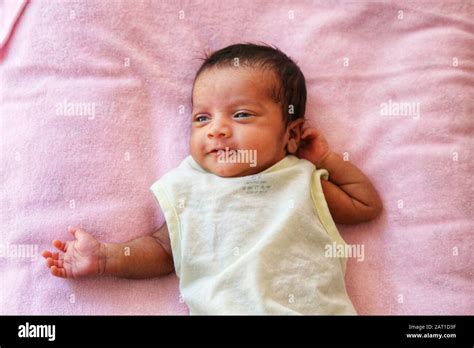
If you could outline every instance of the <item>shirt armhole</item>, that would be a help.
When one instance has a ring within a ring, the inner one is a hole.
[[[163,212],[166,221],[169,234],[172,251],[175,270],[178,277],[180,277],[181,255],[181,237],[179,219],[177,212],[174,205],[171,200],[167,194],[165,189],[160,181],[156,181],[150,188],[158,202]]]
[[[347,244],[346,243],[340,234],[334,221],[332,217],[328,206],[322,189],[321,180],[329,180],[329,172],[325,169],[318,169],[313,172],[311,179],[311,196],[316,213],[329,236],[337,245],[342,245],[344,248]],[[347,259],[341,257],[341,264],[345,273],[346,267]]]

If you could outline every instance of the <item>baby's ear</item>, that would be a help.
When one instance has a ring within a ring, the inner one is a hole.
[[[288,134],[287,151],[292,154],[296,153],[299,147],[301,139],[303,128],[303,127],[305,120],[301,118],[291,122],[288,126]]]
[[[300,140],[302,135],[304,123],[305,121],[303,118],[292,121],[289,126],[290,138],[294,138],[298,144]]]
[[[294,154],[296,153],[298,149],[298,145],[295,139],[290,139],[287,145],[287,150],[290,154]]]

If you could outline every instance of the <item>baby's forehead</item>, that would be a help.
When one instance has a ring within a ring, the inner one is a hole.
[[[272,69],[267,67],[257,66],[245,66],[231,67],[233,66],[217,66],[208,68],[201,73],[200,77],[209,78],[214,78],[220,75],[229,76],[235,79],[250,79],[268,84],[273,84],[278,82],[277,73]]]
[[[193,102],[196,98],[205,97],[212,97],[209,92],[214,91],[220,94],[227,91],[234,96],[245,96],[256,99],[264,99],[268,98],[275,99],[275,94],[277,90],[281,85],[277,74],[269,68],[240,66],[241,67],[216,67],[208,68],[199,75],[195,82],[193,90]]]

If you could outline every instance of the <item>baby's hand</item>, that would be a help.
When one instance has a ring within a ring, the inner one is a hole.
[[[57,248],[60,252],[53,253],[49,251],[43,251],[42,256],[46,259],[48,267],[51,269],[51,273],[55,276],[65,278],[78,278],[103,274],[105,270],[106,255],[105,254],[105,245],[99,242],[90,234],[83,230],[68,226],[68,230],[77,240],[64,242],[57,240],[53,240],[52,245]]]
[[[304,126],[302,132],[301,140],[300,145],[297,152],[297,156],[300,158],[305,159],[315,164],[317,168],[327,155],[331,152],[328,144],[324,136],[317,130],[313,127],[309,126]]]

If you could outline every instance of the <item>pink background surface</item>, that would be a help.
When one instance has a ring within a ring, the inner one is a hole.
[[[307,118],[324,133],[335,151],[348,154],[350,159],[370,177],[380,192],[386,207],[381,217],[370,223],[339,228],[347,242],[365,245],[365,261],[350,260],[346,280],[349,294],[359,314],[474,314],[473,285],[473,164],[474,8],[471,2],[413,2],[197,1],[73,1],[0,1],[0,39],[1,199],[0,242],[4,248],[9,245],[33,245],[40,251],[49,247],[52,238],[68,239],[67,225],[83,226],[102,241],[121,242],[152,233],[164,219],[148,187],[163,174],[176,166],[187,155],[190,130],[190,89],[203,52],[239,42],[265,42],[277,46],[297,61],[307,79],[308,95]],[[0,257],[0,314],[186,314],[188,309],[179,300],[178,281],[175,275],[141,281],[106,278],[72,281],[52,277],[39,254],[32,258]],[[420,116],[381,116],[382,102],[420,102]],[[89,104],[95,107],[94,117],[57,115],[57,105],[64,102]]]

